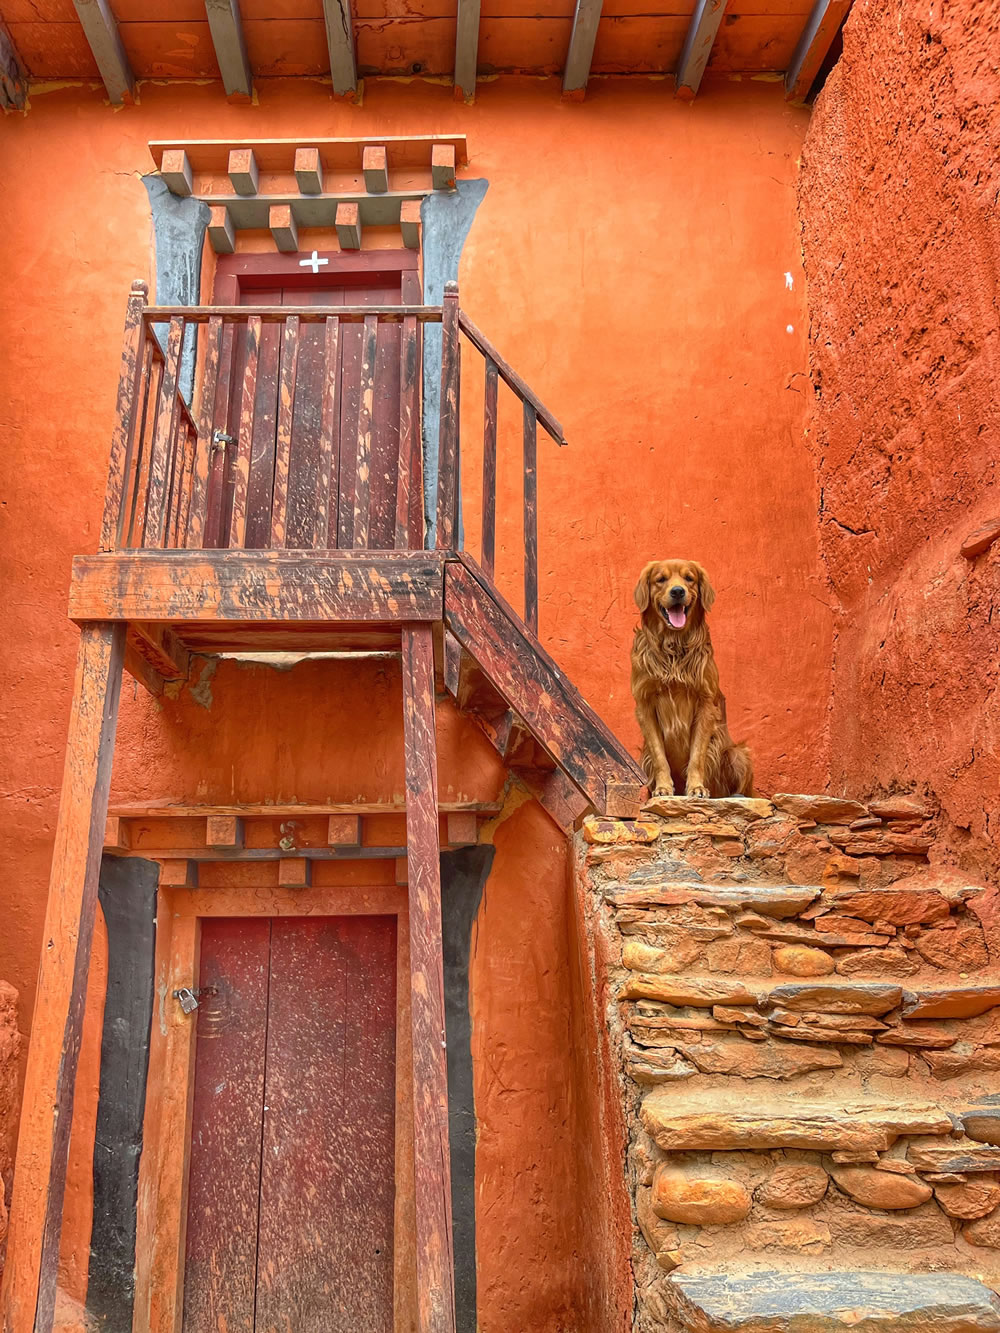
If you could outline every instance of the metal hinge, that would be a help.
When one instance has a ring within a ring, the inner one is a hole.
[[[199,1007],[199,998],[204,997],[210,997],[218,994],[218,989],[214,987],[206,987],[195,990],[183,986],[173,992],[174,997],[179,1002],[183,1012],[187,1014],[192,1012]]]

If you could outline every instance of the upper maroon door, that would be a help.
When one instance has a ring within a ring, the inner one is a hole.
[[[362,352],[365,333],[362,324],[343,324],[339,327],[337,442],[325,540],[316,536],[317,491],[324,387],[325,325],[304,323],[299,328],[288,479],[286,548],[346,548],[393,549],[396,543],[396,510],[400,439],[400,324],[379,324],[376,337],[367,541],[355,541],[354,516]],[[297,306],[386,306],[421,303],[415,251],[320,254],[328,262],[315,274],[294,255],[232,255],[219,258],[214,295],[215,305]],[[278,423],[279,389],[284,342],[281,323],[263,323],[259,345],[247,507],[246,547],[269,547]],[[216,398],[216,425],[224,413],[229,426],[221,433],[238,436],[247,340],[245,325],[226,327],[219,388]],[[209,483],[208,545],[229,546],[236,447],[235,439],[223,454],[217,452]]]

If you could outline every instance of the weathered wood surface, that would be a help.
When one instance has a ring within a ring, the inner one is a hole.
[[[189,548],[200,549],[205,538],[210,469],[213,455],[213,423],[224,332],[221,320],[213,319],[209,324],[205,341],[205,357],[201,385],[201,407],[192,478],[190,514],[185,543]]]
[[[261,1118],[264,1102],[270,938],[271,922],[266,918],[206,919],[202,924],[200,986],[217,992],[203,997],[194,1016],[198,1032],[189,1172],[186,1259],[184,1267],[184,1333],[216,1333],[220,1328],[254,1330],[261,1152]]]
[[[358,402],[354,480],[352,540],[354,549],[367,549],[369,542],[370,505],[376,346],[379,321],[373,315],[365,320],[362,344]]]
[[[696,0],[695,8],[690,21],[676,76],[676,95],[683,100],[691,100],[697,95],[726,6],[726,0]]]
[[[155,670],[163,680],[182,681],[187,679],[190,669],[190,655],[170,629],[161,624],[150,624],[132,621],[128,627],[128,645]]]
[[[357,76],[352,12],[350,0],[322,0],[332,83],[334,93],[351,99],[356,92],[358,83]]]
[[[535,409],[526,401],[523,405],[523,489],[524,577],[524,621],[535,636],[538,631],[538,527],[537,504],[537,419]]]
[[[177,422],[177,385],[181,351],[184,333],[184,320],[178,317],[170,320],[162,378],[160,382],[151,449],[143,545],[147,548],[158,548],[162,546],[166,527],[169,478],[173,459],[173,447]]]
[[[464,312],[459,313],[459,322],[461,330],[478,349],[486,359],[495,362],[500,376],[512,391],[524,402],[530,403],[536,413],[538,421],[559,445],[567,444],[560,423],[533,392],[524,380],[509,365],[485,336],[468,318]]]
[[[316,512],[313,544],[315,549],[327,549],[330,545],[330,531],[331,513],[336,527],[339,485],[340,425],[341,408],[340,327],[338,316],[330,316],[325,323],[321,418],[317,478]]]
[[[483,475],[482,496],[482,531],[481,564],[488,576],[493,577],[495,566],[495,540],[496,518],[498,380],[498,368],[496,362],[487,356],[485,368]]]
[[[195,306],[189,307],[147,306],[143,313],[144,323],[163,323],[175,318],[181,318],[192,324],[207,323],[213,318],[221,318],[224,323],[245,324],[249,314],[265,323],[282,323],[291,316],[297,316],[303,324],[324,322],[329,311],[323,307],[311,305],[290,305],[261,305],[250,310],[246,305]],[[344,323],[361,324],[374,314],[382,322],[399,324],[406,318],[414,318],[420,323],[441,323],[443,307],[418,305],[389,305],[353,306],[337,306],[337,315]]]
[[[409,625],[403,629],[402,654],[405,762],[407,793],[407,862],[411,973],[411,1020],[413,1063],[415,1199],[418,1317],[419,1333],[454,1333],[455,1323],[445,1023],[443,975],[440,861],[438,814],[433,648],[431,626]]]
[[[576,0],[573,22],[563,75],[562,89],[565,96],[583,97],[589,79],[595,44],[603,6],[603,0]]]
[[[145,525],[145,511],[148,488],[149,460],[156,404],[162,370],[162,360],[155,359],[155,340],[147,329],[142,350],[142,365],[139,384],[134,444],[126,456],[126,472],[122,503],[121,531],[118,544],[123,547],[136,547],[142,544]]]
[[[377,142],[385,147],[394,168],[430,168],[433,145],[449,144],[454,148],[456,165],[468,165],[467,139],[465,134],[380,135]],[[155,165],[159,167],[164,153],[179,149],[187,152],[195,172],[213,174],[225,173],[232,140],[223,138],[210,140],[150,141],[148,147]],[[325,170],[357,171],[362,162],[364,147],[373,142],[370,135],[365,137],[310,138],[309,143],[316,151]],[[267,172],[293,173],[295,154],[302,144],[302,138],[259,138],[245,145],[252,150],[261,170]]]
[[[299,344],[299,320],[292,315],[285,323],[282,343],[278,395],[278,413],[269,547],[273,549],[283,549],[287,544],[288,498],[293,416],[295,407],[296,381]]]
[[[128,298],[116,406],[115,424],[113,429],[103,518],[100,539],[100,550],[111,550],[120,543],[124,516],[125,489],[137,432],[137,420],[141,413],[140,388],[142,382],[144,329],[142,314],[148,295],[148,288],[144,281],[135,280]]]
[[[423,546],[422,509],[419,530],[412,514],[413,504],[412,491],[415,486],[422,492],[422,479],[420,462],[419,349],[417,322],[408,318],[403,325],[400,352],[399,458],[397,486],[394,544],[396,549],[418,549]]]
[[[460,364],[458,288],[456,283],[448,282],[445,289],[442,323],[442,360],[441,369],[436,542],[438,549],[451,549],[456,545],[458,528],[459,450],[460,422]]]
[[[237,450],[233,472],[233,492],[229,544],[230,548],[242,548],[246,543],[248,495],[254,438],[254,425],[257,371],[262,323],[257,315],[247,317],[246,330],[246,355],[244,364]]]
[[[241,817],[293,818],[314,815],[347,816],[405,814],[406,801],[388,801],[312,804],[262,804],[196,805],[163,800],[137,803],[116,803],[111,809],[111,816],[119,819],[175,817],[179,818],[236,816]],[[459,811],[475,811],[486,817],[492,817],[501,812],[501,802],[453,801],[439,803],[439,810],[442,814]]]
[[[231,423],[232,401],[232,381],[234,369],[234,348],[237,341],[237,326],[224,324],[222,331],[221,358],[217,382],[213,401],[205,399],[205,414],[211,418],[205,424],[208,431],[210,454],[204,544],[209,547],[220,547],[228,544],[228,532],[222,527],[231,509],[232,489],[232,477],[227,454],[227,437],[236,433]]]
[[[393,1333],[393,1266],[396,995],[396,920],[392,916],[364,916],[275,919],[272,932],[257,1266],[256,1328],[316,1333]]]
[[[152,861],[137,857],[119,858],[108,856],[103,859],[99,881],[99,898],[107,931],[108,973],[101,1041],[100,1084],[93,1158],[93,1218],[86,1303],[87,1311],[107,1333],[132,1333],[139,1164],[142,1147],[154,988],[154,962],[158,868]]]
[[[349,621],[399,622],[441,619],[443,607],[442,560],[437,553],[356,552],[342,551],[328,554],[262,551],[179,551],[167,553],[133,552],[74,558],[69,611],[71,620],[140,620],[149,622],[292,621],[296,622]]]
[[[481,8],[481,0],[458,0],[454,80],[455,92],[468,102],[474,101],[476,88]]]
[[[816,0],[791,59],[785,78],[785,95],[788,100],[801,100],[806,98],[828,52],[850,9],[852,0]]]
[[[242,26],[238,0],[206,0],[205,8],[218,64],[227,96],[232,99],[247,100],[253,96],[253,79]]]
[[[73,0],[74,7],[112,104],[132,103],[136,82],[120,36],[117,22],[108,0]]]
[[[124,625],[90,624],[81,630],[36,996],[36,1013],[46,1019],[34,1025],[28,1059],[16,1169],[19,1184],[12,1199],[1,1327],[9,1333],[50,1333],[54,1317],[63,1202],[76,1079],[91,954],[125,642]]]
[[[467,555],[445,564],[445,624],[466,651],[474,658],[495,688],[530,729],[537,740],[599,812],[604,810],[606,780],[643,782],[641,768],[563,674],[538,641]]]

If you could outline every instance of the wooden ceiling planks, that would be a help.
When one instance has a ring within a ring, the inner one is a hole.
[[[508,0],[49,0],[43,8],[31,0],[0,0],[0,21],[9,31],[9,48],[29,79],[104,79],[113,102],[128,99],[133,79],[222,79],[229,97],[250,98],[254,79],[331,76],[335,94],[353,99],[361,77],[441,77],[454,80],[457,98],[473,99],[477,76],[514,73],[562,77],[565,95],[582,97],[588,78],[677,74],[680,96],[693,95],[705,70],[722,74],[787,73],[786,92],[792,101],[806,98],[849,8],[851,0],[602,0],[534,0],[527,6]]]

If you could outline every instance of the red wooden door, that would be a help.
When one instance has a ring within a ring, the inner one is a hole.
[[[336,492],[331,498],[325,545],[332,549],[364,544],[370,549],[393,549],[395,542],[396,489],[399,467],[400,382],[400,324],[380,324],[377,331],[372,429],[368,542],[355,542],[354,507],[358,423],[364,326],[352,323],[340,326],[340,380]],[[224,272],[216,284],[215,303],[257,306],[336,306],[351,305],[385,306],[420,302],[420,283],[416,270],[372,266],[356,272],[292,270],[277,257],[272,257],[276,272],[255,265],[256,271],[235,275]],[[313,548],[322,405],[325,330],[322,324],[300,325],[288,484],[287,549]],[[254,406],[253,442],[248,483],[246,545],[251,548],[268,548],[274,480],[282,333],[280,324],[266,322],[261,329]],[[236,451],[231,448],[217,482],[224,488],[216,506],[210,491],[208,513],[220,512],[209,539],[215,545],[228,545]],[[232,332],[228,419],[232,435],[239,418],[246,351],[246,328],[238,326]]]
[[[396,918],[354,917],[206,919],[203,924],[185,1272],[183,1333],[390,1333],[393,1317],[393,1268]]]

